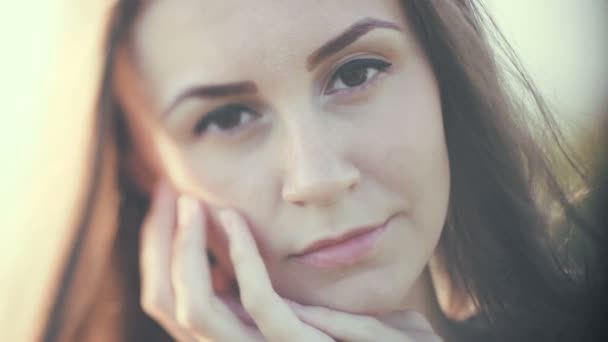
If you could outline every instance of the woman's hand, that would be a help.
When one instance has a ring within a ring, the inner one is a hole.
[[[271,341],[364,341],[437,342],[442,340],[433,333],[430,324],[422,315],[412,311],[402,312],[400,329],[393,328],[370,316],[350,314],[321,307],[306,306],[281,298],[273,289],[262,259],[245,221],[234,211],[223,211],[220,217],[228,236],[230,244],[230,254],[241,289],[241,301],[251,315],[266,338]]]
[[[153,204],[143,224],[141,236],[141,254],[142,294],[141,301],[144,311],[156,320],[172,335],[180,341],[292,341],[333,341],[327,335],[300,321],[287,304],[272,289],[266,270],[248,230],[241,230],[243,221],[232,211],[219,214],[228,234],[230,255],[239,285],[242,302],[259,329],[244,324],[214,292],[206,251],[207,221],[200,204],[191,198],[184,196],[180,197],[176,206],[176,197],[168,186],[160,185],[155,192]],[[257,258],[248,258],[255,254]]]
[[[312,341],[441,341],[432,332],[429,325],[421,315],[412,313],[403,315],[407,332],[389,326],[372,317],[348,314],[324,308],[304,306],[284,300],[274,290],[255,242],[244,219],[233,210],[221,210],[218,215],[229,242],[229,253],[240,291],[240,302],[258,328],[245,324],[214,291],[212,275],[207,259],[206,246],[208,208],[202,206],[194,199],[184,196],[179,198],[177,207],[175,196],[167,185],[160,185],[155,193],[154,201],[142,228],[141,243],[142,305],[146,313],[155,319],[171,334],[180,341]],[[174,230],[176,218],[178,226]]]
[[[392,316],[398,318],[399,322],[398,327],[391,326],[374,317],[369,316],[346,313],[329,309],[322,307],[304,306],[294,302],[288,301],[293,310],[302,321],[322,331],[337,341],[358,341],[421,342],[441,342],[442,340],[439,336],[434,333],[430,324],[424,316],[414,311],[405,311],[393,313]]]

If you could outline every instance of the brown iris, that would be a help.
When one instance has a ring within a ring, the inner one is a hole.
[[[357,86],[363,83],[367,80],[367,69],[358,69],[356,70],[351,70],[343,72],[340,76],[340,79],[346,86],[351,87]]]
[[[337,81],[341,82],[345,88],[354,88],[362,85],[368,81],[370,77],[370,69],[378,72],[384,71],[392,65],[390,63],[379,59],[371,58],[363,58],[350,61],[341,66],[334,75],[330,88],[334,86]],[[327,94],[332,92],[335,90],[328,89]],[[375,73],[372,71],[372,75]]]

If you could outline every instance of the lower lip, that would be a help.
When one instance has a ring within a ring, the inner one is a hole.
[[[385,231],[391,220],[390,218],[386,223],[379,227],[366,233],[347,240],[339,244],[330,246],[307,254],[296,257],[296,261],[319,268],[334,268],[350,266],[361,261],[372,252]]]

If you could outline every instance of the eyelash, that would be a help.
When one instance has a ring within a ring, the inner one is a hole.
[[[392,65],[391,63],[380,59],[372,58],[360,58],[347,62],[339,67],[332,76],[324,90],[324,95],[333,95],[339,93],[350,93],[361,90],[366,87],[371,80],[375,79],[379,74],[387,71]],[[361,83],[349,86],[343,77],[346,75],[340,73],[348,73],[359,72],[365,70],[365,74],[358,76],[364,76],[365,78]],[[327,89],[333,86],[334,87],[340,82],[345,87],[341,89]],[[370,76],[370,70],[376,70],[371,74]]]
[[[368,84],[381,73],[386,72],[393,64],[380,59],[372,58],[361,58],[349,61],[338,67],[330,79],[323,92],[324,95],[348,94],[359,91],[364,91]],[[200,136],[210,129],[226,132],[234,130],[236,126],[240,126],[249,123],[258,118],[260,114],[241,104],[227,104],[209,112],[195,124],[194,131],[195,136]],[[349,76],[363,76],[363,79],[354,79],[359,84],[348,85],[349,81],[345,82],[344,73],[354,73]],[[229,119],[228,125],[236,123],[236,125],[228,127],[223,127],[221,120]],[[328,89],[341,83],[343,87],[342,89]],[[355,74],[364,70],[366,74]],[[370,70],[375,70],[370,74]]]
[[[246,106],[239,104],[227,104],[210,112],[197,122],[194,128],[194,134],[198,136],[211,128],[221,131],[228,131],[232,130],[234,126],[226,128],[222,128],[221,119],[228,119],[229,123],[238,120],[237,124],[240,125],[248,123],[261,115],[253,111]],[[248,115],[243,115],[244,112]]]

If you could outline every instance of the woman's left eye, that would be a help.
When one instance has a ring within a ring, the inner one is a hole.
[[[363,86],[372,79],[379,73],[386,71],[391,65],[391,63],[378,59],[368,58],[351,60],[340,67],[339,67],[330,80],[324,92],[325,95],[330,95],[338,92],[351,90]]]

